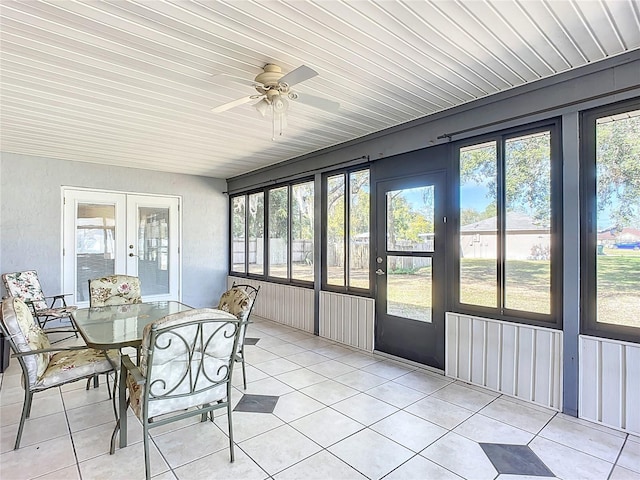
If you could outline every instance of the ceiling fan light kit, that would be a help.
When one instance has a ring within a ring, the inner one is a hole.
[[[273,64],[266,64],[261,72],[255,77],[253,86],[258,94],[251,95],[217,106],[211,110],[215,113],[220,113],[253,100],[260,100],[253,105],[262,118],[270,112],[272,116],[272,140],[275,140],[276,126],[279,126],[279,135],[282,135],[286,122],[286,117],[289,107],[289,100],[296,101],[335,114],[339,108],[339,103],[324,98],[311,95],[300,95],[296,92],[290,90],[291,86],[295,85],[318,75],[318,73],[309,67],[303,65],[284,75],[280,66]]]

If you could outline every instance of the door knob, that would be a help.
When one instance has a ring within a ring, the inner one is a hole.
[[[384,271],[380,268],[379,268],[375,271],[376,275],[382,276],[380,275],[384,275],[387,273]]]
[[[138,256],[133,253],[129,253],[129,256],[131,257]]]

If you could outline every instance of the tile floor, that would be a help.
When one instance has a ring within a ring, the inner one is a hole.
[[[640,479],[640,437],[629,435],[462,383],[416,367],[366,354],[257,317],[247,333],[257,344],[246,347],[248,387],[243,393],[240,365],[235,371],[233,401],[236,406],[245,393],[259,397],[248,397],[233,415],[237,461],[229,463],[226,418],[220,410],[215,422],[199,423],[196,417],[152,430],[152,473],[155,479],[381,479],[518,479],[551,478],[576,479]],[[103,380],[99,389],[85,390],[81,381],[35,395],[31,418],[27,421],[20,450],[12,451],[22,402],[19,365],[15,361],[2,376],[0,394],[0,475],[3,480],[33,479],[144,479],[144,469],[141,427],[129,411],[129,447],[108,455],[109,438],[115,422]],[[263,396],[274,397],[264,401],[270,413],[260,413]]]

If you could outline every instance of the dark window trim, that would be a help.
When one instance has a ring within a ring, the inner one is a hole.
[[[637,343],[640,342],[640,328],[613,324],[600,323],[596,322],[597,310],[597,275],[596,268],[597,234],[596,175],[596,120],[601,117],[618,114],[627,111],[640,109],[640,100],[634,99],[584,111],[580,113],[580,206],[581,210],[580,227],[580,294],[581,300],[580,313],[581,334]]]
[[[315,185],[315,177],[304,177],[288,181],[232,194],[229,198],[229,217],[230,221],[229,250],[228,275],[230,276],[286,285],[290,285],[305,288],[314,288],[314,282],[310,281],[291,278],[291,264],[292,260],[291,251],[292,245],[291,241],[292,229],[290,212],[292,199],[291,192],[293,186],[306,183],[311,183]],[[269,191],[287,186],[288,218],[288,246],[288,268],[287,277],[273,277],[269,275],[269,207]],[[248,246],[249,238],[248,234],[249,222],[248,197],[257,193],[264,193],[264,229],[263,248],[265,261],[263,267],[263,274],[249,273],[248,258],[249,251]],[[241,196],[245,197],[245,272],[240,272],[233,270],[233,230],[232,225],[233,199]]]
[[[453,291],[451,295],[452,309],[457,313],[486,317],[509,322],[562,329],[562,246],[563,242],[562,221],[563,204],[562,199],[562,141],[561,118],[554,118],[462,140],[454,144],[452,152],[455,193],[452,199],[453,236],[452,269],[453,274],[451,284]],[[551,252],[551,270],[550,275],[551,311],[549,315],[503,308],[504,282],[504,235],[505,222],[504,159],[503,144],[508,139],[543,131],[549,130],[551,134]],[[460,260],[460,159],[459,152],[461,148],[491,141],[497,141],[498,171],[497,184],[498,247],[497,273],[498,291],[498,308],[459,303],[460,282],[459,278]]]
[[[371,267],[373,258],[372,239],[371,233],[373,224],[371,220],[373,210],[372,203],[373,198],[371,168],[370,164],[360,164],[350,167],[330,171],[322,173],[321,191],[322,205],[321,203],[322,218],[322,222],[321,240],[322,244],[321,253],[321,290],[329,292],[346,294],[357,296],[373,298],[373,287]],[[369,289],[365,289],[356,287],[349,286],[349,274],[350,256],[349,241],[350,225],[349,223],[351,199],[350,174],[363,171],[367,171],[369,175],[370,203],[369,208],[369,228],[370,232],[369,245]],[[327,223],[328,206],[326,201],[328,188],[328,178],[336,175],[344,175],[345,179],[345,206],[344,210],[345,220],[344,226],[345,234],[343,239],[345,256],[344,261],[344,286],[330,285],[327,282],[328,269],[326,268],[327,260]]]

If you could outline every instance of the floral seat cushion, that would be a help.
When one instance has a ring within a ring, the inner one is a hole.
[[[70,316],[70,314],[78,308],[74,306],[52,307],[47,305],[45,296],[41,287],[36,270],[29,270],[27,271],[2,274],[3,281],[8,294],[11,296],[19,298],[28,304],[32,305],[35,313],[39,316],[44,316],[61,318]]]
[[[89,284],[90,302],[91,307],[95,307],[113,305],[120,305],[142,303],[140,284],[138,277],[123,275],[112,275],[90,280]]]
[[[117,366],[119,352],[115,350],[106,352],[109,356],[110,360],[105,356],[105,352],[92,349],[79,349],[55,353],[45,352],[22,357],[26,365],[29,385],[32,390],[39,390],[48,388],[90,375],[107,372],[113,369],[112,363]],[[18,351],[25,352],[50,348],[51,345],[45,333],[34,321],[31,311],[23,301],[15,297],[11,297],[2,302],[2,320]]]

